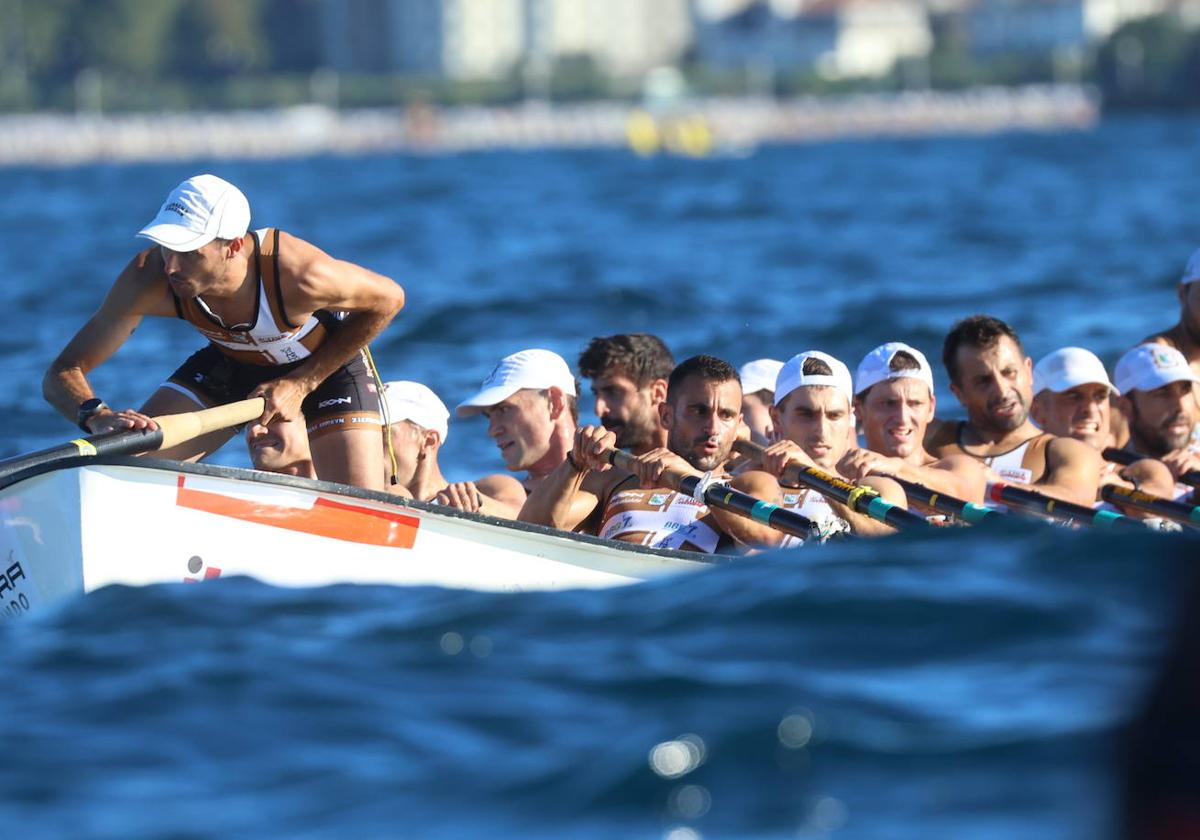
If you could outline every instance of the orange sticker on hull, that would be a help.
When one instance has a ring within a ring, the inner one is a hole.
[[[413,546],[420,521],[417,517],[348,504],[318,497],[310,510],[263,503],[185,487],[185,476],[179,475],[177,489],[177,506],[277,528],[363,544],[397,548],[409,548]]]

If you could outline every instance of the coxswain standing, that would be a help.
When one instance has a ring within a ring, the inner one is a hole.
[[[151,416],[181,413],[256,396],[264,398],[266,408],[258,423],[268,427],[274,418],[306,420],[315,473],[322,479],[378,490],[383,489],[378,395],[364,359],[364,349],[404,305],[404,291],[390,279],[354,264],[331,257],[312,244],[272,227],[249,231],[250,207],[239,188],[213,175],[199,175],[182,182],[168,196],[155,219],[138,234],[156,244],[136,255],[120,274],[99,309],[52,363],[42,385],[47,400],[88,434],[156,426]],[[113,410],[96,396],[86,377],[125,343],[145,316],[183,319],[210,341],[178,368],[139,409]],[[212,432],[157,454],[168,459],[197,460],[215,451],[235,433],[228,428]]]

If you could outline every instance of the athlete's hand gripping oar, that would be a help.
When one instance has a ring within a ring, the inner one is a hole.
[[[178,414],[155,417],[156,429],[125,429],[72,440],[67,443],[0,462],[0,486],[6,483],[8,478],[22,472],[73,457],[141,454],[166,449],[213,431],[252,421],[260,417],[264,409],[264,399],[257,397],[207,409]]]
[[[852,483],[814,467],[792,462],[785,469],[782,477],[796,484],[807,486],[847,506],[851,510],[901,530],[907,529],[918,530],[928,529],[932,527],[925,518],[884,500],[876,490]],[[734,445],[737,451],[749,457],[761,456],[764,450],[763,446],[748,440],[737,440]]]
[[[1190,525],[1200,525],[1200,506],[1193,506],[1135,489],[1113,484],[1102,485],[1100,492],[1101,498],[1113,505],[1132,507],[1154,514],[1163,518]]]
[[[909,499],[970,524],[978,524],[985,521],[1002,519],[1004,515],[1001,511],[932,490],[924,485],[892,475],[888,477],[897,482],[904,490]]]
[[[685,475],[670,469],[664,469],[660,476],[663,485],[707,504],[765,524],[786,534],[808,541],[820,541],[821,533],[818,524],[794,511],[788,510],[733,489],[722,483],[705,482],[705,476]],[[605,454],[610,464],[632,473],[637,473],[636,456],[621,449],[609,449]]]
[[[987,487],[986,495],[991,501],[1045,516],[1056,521],[1066,524],[1077,523],[1103,529],[1128,529],[1145,530],[1150,527],[1142,522],[1119,513],[1096,509],[1057,499],[1029,489],[1015,486],[1002,482],[990,482]]]
[[[1102,450],[1102,455],[1105,460],[1127,466],[1147,457],[1128,450],[1113,447],[1109,447]],[[1200,471],[1193,471],[1183,473],[1175,479],[1179,482],[1200,489]]]

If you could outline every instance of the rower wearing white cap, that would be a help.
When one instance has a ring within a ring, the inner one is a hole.
[[[950,330],[943,344],[943,362],[950,380],[950,388],[967,413],[966,421],[935,421],[930,423],[925,442],[926,449],[939,458],[965,453],[990,467],[998,481],[1029,485],[1046,495],[1083,505],[1092,505],[1096,497],[1101,466],[1099,452],[1079,441],[1042,432],[1029,418],[1029,407],[1032,401],[1032,361],[1025,353],[1017,333],[1006,323],[992,316],[978,315],[959,320]]]
[[[852,382],[848,368],[838,359],[820,351],[810,350],[798,354],[785,363],[778,375],[771,415],[776,433],[781,439],[767,448],[762,459],[763,469],[779,477],[792,460],[836,475],[842,458],[856,445]],[[813,490],[784,488],[782,504],[821,524],[831,531],[847,527],[859,535],[880,535],[894,533],[894,529],[851,510],[837,501],[830,500]],[[896,482],[886,477],[871,474],[858,483],[875,488],[887,502],[904,507],[907,502],[906,495]]]
[[[1118,362],[1115,371],[1116,386],[1122,394],[1122,403],[1130,419],[1130,435],[1129,448],[1136,452],[1157,458],[1165,463],[1177,479],[1182,474],[1200,469],[1200,454],[1191,439],[1192,430],[1200,419],[1194,387],[1200,379],[1179,350],[1160,344],[1142,344],[1126,352]],[[1189,497],[1192,491],[1187,485],[1178,484],[1173,495],[1177,498]]]
[[[351,263],[332,258],[312,244],[271,227],[250,231],[250,205],[238,187],[213,175],[197,175],[179,184],[167,197],[155,219],[137,234],[155,244],[127,264],[98,310],[53,362],[42,383],[46,399],[89,434],[132,428],[154,428],[152,416],[174,414],[260,395],[266,408],[259,422],[268,426],[274,417],[307,422],[313,462],[319,478],[382,490],[379,402],[362,351],[404,305],[404,291],[390,279]],[[182,319],[198,330],[210,343],[192,356],[137,410],[112,411],[94,392],[85,375],[120,349],[146,315]],[[215,431],[159,453],[165,458],[198,459],[216,450],[235,433],[229,429]]]
[[[1042,358],[1033,368],[1033,399],[1029,415],[1042,430],[1058,436],[1074,438],[1100,451],[1112,444],[1110,424],[1112,414],[1111,401],[1121,394],[1110,380],[1100,359],[1084,348],[1066,346]],[[1134,487],[1156,495],[1171,496],[1174,482],[1168,468],[1160,461],[1148,457],[1124,468],[1106,461],[1101,464],[1100,483]],[[1150,516],[1134,507],[1122,512],[1141,518]]]
[[[1191,254],[1180,277],[1176,292],[1180,307],[1179,321],[1171,328],[1147,337],[1142,343],[1160,343],[1176,349],[1183,355],[1194,373],[1200,376],[1200,248]],[[1192,443],[1200,446],[1200,421],[1192,429]],[[1200,388],[1196,388],[1197,398],[1200,401]]]
[[[503,518],[514,518],[524,501],[526,493],[518,481],[510,476],[499,474],[487,476],[476,481],[449,482],[441,472],[438,455],[448,436],[449,411],[433,391],[422,383],[410,381],[393,381],[384,384],[384,404],[388,425],[384,438],[385,487],[391,492],[425,501],[437,500],[441,504]]]
[[[661,485],[662,471],[669,469],[684,475],[705,475],[705,479],[728,480],[733,488],[774,504],[779,502],[778,483],[762,471],[752,471],[730,480],[726,467],[741,425],[742,392],[736,369],[721,359],[700,354],[681,362],[669,375],[667,396],[660,409],[663,424],[668,431],[667,447],[646,452],[636,457],[636,474],[610,467],[603,454],[617,445],[616,433],[599,426],[585,426],[577,431],[569,458],[529,496],[520,519],[562,529],[582,531],[623,542],[709,553],[779,545],[781,534],[766,525],[706,506],[703,502]]]
[[[856,371],[854,407],[863,431],[866,447],[849,451],[838,464],[838,470],[850,480],[859,480],[872,474],[893,476],[920,484],[932,490],[971,502],[982,503],[986,485],[986,475],[978,462],[966,455],[952,455],[940,460],[926,451],[923,442],[926,429],[935,416],[936,400],[932,370],[924,354],[915,348],[901,342],[889,342],[874,349],[863,358]]]
[[[457,406],[456,415],[461,418],[483,414],[488,420],[488,434],[494,441],[509,471],[528,473],[521,482],[526,491],[531,490],[564,462],[572,444],[578,416],[576,380],[564,359],[556,353],[545,349],[527,349],[504,357],[483,382],[478,392]]]
[[[774,402],[774,395],[777,378],[784,362],[768,358],[749,361],[739,369],[743,390],[743,401],[742,410],[745,423],[749,427],[752,441],[764,446],[773,441],[773,428],[770,409]]]

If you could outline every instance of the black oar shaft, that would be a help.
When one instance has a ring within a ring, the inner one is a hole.
[[[1127,466],[1148,457],[1125,449],[1109,447],[1102,450],[1102,456],[1105,460]],[[1200,471],[1189,471],[1179,476],[1176,480],[1181,483],[1200,488]]]
[[[899,529],[927,529],[932,527],[925,518],[902,507],[888,502],[873,488],[857,485],[813,467],[793,464],[786,467],[783,478],[804,485],[840,502],[856,512]]]
[[[784,533],[806,540],[818,537],[819,528],[815,522],[794,511],[786,509],[723,485],[713,485],[706,488],[704,498],[705,504],[761,522]],[[702,478],[694,475],[682,476],[668,469],[661,475],[665,486],[693,497]],[[608,456],[610,463],[629,472],[635,472],[633,455],[622,450],[610,450]]]
[[[991,501],[1039,514],[1064,523],[1077,523],[1104,529],[1124,529],[1145,530],[1148,526],[1139,521],[1115,512],[1093,508],[1053,498],[1029,489],[1013,486],[1003,482],[993,482],[988,485],[987,494]]]
[[[1101,488],[1101,497],[1110,504],[1135,507],[1139,509],[1174,521],[1192,525],[1200,525],[1200,506],[1193,506],[1133,489],[1109,483]]]
[[[164,435],[160,428],[153,431],[142,429],[116,431],[78,439],[26,455],[8,459],[0,462],[0,482],[18,473],[38,468],[46,464],[74,457],[100,456],[133,454],[149,451],[158,447]]]
[[[810,466],[792,463],[784,471],[783,478],[794,484],[806,486],[847,506],[853,511],[899,529],[928,529],[932,527],[925,518],[902,507],[887,502],[872,488],[853,484],[839,477]],[[745,456],[758,457],[763,453],[764,447],[751,441],[738,440],[734,447]]]
[[[893,476],[891,477],[901,485],[910,500],[921,504],[970,524],[974,524],[1003,517],[1001,511],[935,491],[919,483]]]

